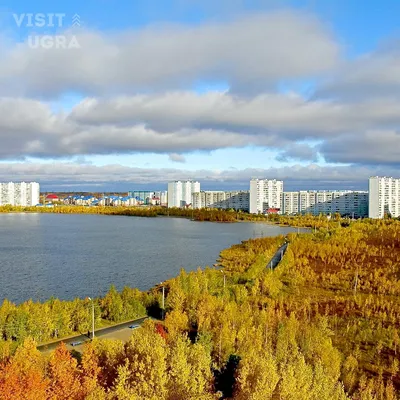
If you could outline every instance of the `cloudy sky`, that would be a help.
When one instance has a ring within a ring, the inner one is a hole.
[[[285,189],[366,189],[368,176],[377,174],[399,176],[400,156],[400,3],[396,0],[366,1],[356,0],[201,0],[119,0],[53,1],[3,0],[0,6],[0,180],[37,180],[44,190],[77,190],[122,191],[136,188],[165,189],[168,180],[192,178],[200,180],[204,189],[248,188],[251,177],[279,178],[285,180]]]

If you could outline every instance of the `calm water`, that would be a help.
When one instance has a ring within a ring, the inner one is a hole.
[[[221,250],[234,244],[253,237],[272,236],[289,232],[295,229],[262,224],[245,223],[225,224],[205,222],[201,223],[179,218],[150,218],[115,216],[36,214],[0,214],[0,301],[6,298],[18,303],[28,299],[43,300],[53,296],[64,299],[103,295],[112,283],[119,289],[126,285],[145,290],[161,281],[177,275],[182,267],[188,270],[194,270],[199,266],[214,265]]]

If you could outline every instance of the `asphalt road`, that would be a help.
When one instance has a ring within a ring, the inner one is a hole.
[[[132,329],[129,328],[130,325],[137,324],[141,325],[148,317],[144,317],[139,319],[133,320],[109,327],[98,329],[100,330],[95,330],[95,337],[106,339],[119,339],[124,341],[128,341],[132,333]],[[68,350],[82,351],[84,343],[90,341],[92,337],[88,338],[87,334],[84,334],[76,336],[58,340],[58,341],[38,346],[38,350],[44,353],[51,352],[63,341],[66,345]],[[83,342],[78,345],[72,346],[71,343],[80,343],[78,342]]]
[[[278,266],[286,251],[289,243],[287,242],[285,242],[276,252],[272,258],[267,265],[267,268],[274,269]]]

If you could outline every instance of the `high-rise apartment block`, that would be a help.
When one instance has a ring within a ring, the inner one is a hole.
[[[297,192],[284,192],[282,200],[282,213],[287,215],[300,214],[310,214],[314,215],[325,214],[333,214],[338,213],[343,216],[351,216],[355,218],[368,217],[368,192],[364,191],[299,191]]]
[[[389,177],[377,177],[370,177],[369,182],[369,218],[379,219],[385,217],[386,214],[396,218],[400,216],[400,179]]]
[[[40,203],[40,188],[39,183],[33,182],[28,183],[24,182],[19,183],[9,182],[7,183],[0,183],[0,205],[27,206],[34,206]]]
[[[189,181],[176,181],[168,183],[168,207],[186,207],[192,204],[192,194],[196,192],[200,192],[200,183],[196,181],[187,180]]]
[[[283,190],[283,181],[276,180],[262,179],[252,179],[250,182],[250,208],[249,206],[250,213],[256,214],[261,213],[267,213],[270,209],[281,210],[281,205]]]
[[[194,209],[207,208],[232,209],[245,211],[249,212],[249,203],[250,195],[249,191],[203,191],[199,192],[193,193],[192,198],[192,204]]]

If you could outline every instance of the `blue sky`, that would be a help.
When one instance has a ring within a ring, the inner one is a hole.
[[[372,174],[390,174],[398,168],[400,155],[395,148],[399,142],[397,117],[386,110],[396,110],[398,77],[395,71],[398,60],[400,2],[396,1],[367,2],[358,0],[259,1],[229,0],[214,1],[180,0],[161,1],[137,0],[133,2],[104,0],[73,1],[37,1],[5,0],[0,7],[0,38],[5,50],[1,60],[5,66],[0,72],[0,96],[3,106],[0,110],[10,121],[0,123],[0,135],[8,145],[0,154],[0,179],[37,179],[47,190],[61,190],[65,187],[128,189],[136,185],[162,188],[169,179],[192,177],[204,182],[203,187],[243,188],[252,176],[278,177],[288,182],[287,188],[365,188],[367,177]],[[29,38],[44,35],[78,37],[80,49],[29,49]],[[27,23],[29,13],[62,13],[62,26],[29,27]],[[72,17],[79,14],[81,27],[72,27]],[[193,52],[184,36],[195,40]],[[342,186],[338,178],[347,169]],[[107,174],[113,168],[122,175]]]
[[[14,23],[11,13],[61,13],[66,14],[66,23],[77,13],[80,17],[83,25],[91,29],[106,30],[111,31],[125,29],[135,29],[156,23],[178,23],[197,24],[209,20],[222,20],[239,12],[266,11],[285,7],[305,10],[315,14],[323,19],[333,29],[349,48],[349,55],[359,54],[371,50],[381,41],[399,34],[400,29],[398,19],[400,12],[400,3],[395,0],[376,1],[367,3],[361,0],[311,0],[287,1],[283,0],[247,1],[221,1],[219,6],[212,1],[172,0],[137,0],[130,2],[123,0],[89,0],[82,2],[77,0],[65,1],[38,0],[33,3],[25,0],[3,0],[1,7],[3,18],[11,27]]]

